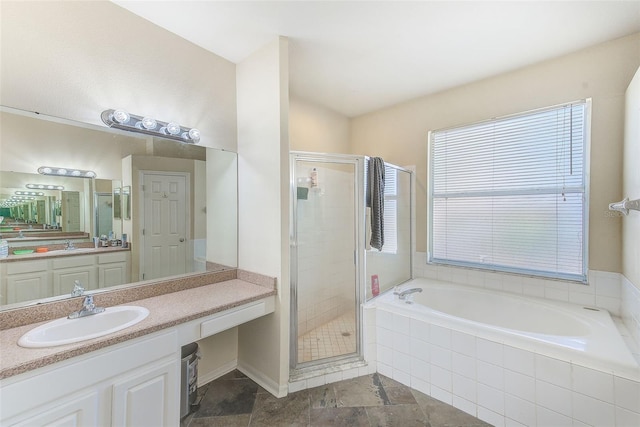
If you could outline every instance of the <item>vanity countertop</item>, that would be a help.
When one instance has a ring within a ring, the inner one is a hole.
[[[13,250],[19,250],[28,249],[25,247],[18,247],[10,248],[8,257],[4,258],[0,258],[0,262],[10,262],[23,261],[27,260],[31,261],[39,259],[46,259],[51,258],[84,255],[99,255],[109,253],[126,251],[130,251],[130,246],[126,248],[119,246],[94,248],[92,242],[91,247],[78,247],[72,250],[65,250],[63,245],[58,245],[60,248],[41,253],[33,252],[33,253],[17,255],[13,254]],[[48,247],[52,245],[44,245]]]
[[[17,345],[17,341],[24,333],[46,322],[34,323],[0,331],[0,346],[2,354],[0,358],[0,379],[6,378],[106,347],[161,330],[265,298],[276,294],[275,282],[270,286],[265,286],[264,283],[256,284],[241,279],[233,279],[128,302],[120,305],[135,305],[147,308],[150,313],[148,317],[136,325],[109,335],[68,345],[44,348],[23,348]],[[101,294],[96,294],[95,303],[100,306]]]

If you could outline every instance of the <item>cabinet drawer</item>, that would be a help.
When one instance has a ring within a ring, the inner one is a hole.
[[[211,319],[201,323],[201,336],[202,338],[213,335],[259,317],[267,313],[266,306],[262,301],[256,304],[227,313],[219,315]]]
[[[6,264],[7,268],[6,270],[8,275],[26,273],[30,272],[43,271],[47,270],[48,266],[47,260],[38,260],[36,261],[21,261],[8,263]]]
[[[75,267],[93,265],[95,261],[95,258],[92,254],[87,256],[72,256],[56,259],[53,260],[53,267],[54,269]]]
[[[101,264],[118,262],[122,262],[126,261],[127,257],[127,253],[125,252],[120,252],[116,253],[104,254],[98,255],[98,263]]]

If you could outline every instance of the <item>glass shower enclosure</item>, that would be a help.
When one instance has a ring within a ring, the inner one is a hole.
[[[292,315],[291,354],[291,368],[296,369],[318,366],[319,363],[330,364],[340,360],[361,358],[360,317],[358,308],[361,302],[360,279],[364,261],[360,236],[364,211],[364,157],[305,153],[291,153],[293,202],[291,208],[292,225],[291,229],[292,275]]]

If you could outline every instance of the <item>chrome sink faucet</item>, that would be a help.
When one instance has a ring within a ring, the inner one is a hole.
[[[76,249],[73,242],[70,240],[66,240],[66,243],[65,250],[72,250]]]
[[[88,316],[97,314],[105,311],[105,308],[101,307],[96,307],[94,303],[93,295],[87,295],[84,300],[82,309],[78,311],[70,313],[67,319],[75,319]]]

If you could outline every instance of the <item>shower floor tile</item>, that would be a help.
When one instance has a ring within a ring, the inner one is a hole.
[[[312,361],[356,352],[356,338],[355,315],[352,311],[351,313],[346,313],[312,330],[298,338],[298,359],[299,363]]]

